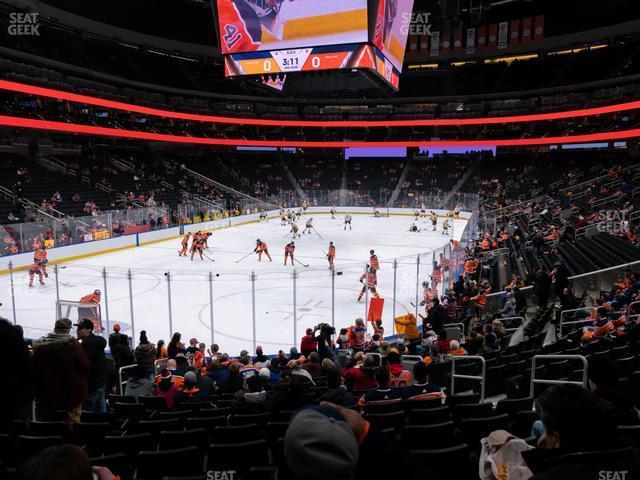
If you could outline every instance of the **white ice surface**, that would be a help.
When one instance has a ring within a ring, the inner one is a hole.
[[[132,271],[133,313],[136,340],[141,330],[146,330],[149,341],[170,340],[168,282],[164,272],[170,272],[172,325],[174,331],[182,332],[184,342],[193,337],[208,344],[211,340],[208,273],[214,273],[213,292],[214,339],[226,353],[237,354],[243,349],[251,350],[253,342],[252,286],[251,273],[255,272],[256,341],[268,354],[297,344],[305,329],[321,322],[332,323],[332,277],[324,254],[331,239],[337,251],[335,284],[335,329],[351,325],[354,319],[365,315],[365,301],[356,302],[361,285],[358,281],[369,258],[369,250],[374,249],[382,265],[378,273],[378,291],[385,300],[383,318],[386,334],[392,334],[393,292],[393,260],[398,259],[396,282],[396,316],[415,310],[409,302],[415,302],[417,270],[415,255],[444,247],[452,237],[442,235],[440,217],[437,232],[431,232],[431,223],[424,220],[419,221],[420,234],[407,231],[414,218],[405,216],[374,218],[369,215],[353,215],[353,230],[342,230],[343,215],[332,221],[329,215],[317,214],[313,221],[317,233],[296,239],[296,258],[309,267],[296,263],[297,330],[294,336],[294,308],[293,267],[283,265],[283,251],[289,229],[275,219],[215,231],[205,253],[216,261],[178,257],[179,240],[173,240],[69,262],[59,269],[59,299],[74,301],[96,289],[103,290],[102,310],[103,324],[107,326],[107,311],[110,325],[118,321],[126,333],[131,333],[132,316],[127,271]],[[23,326],[27,337],[38,337],[50,331],[54,323],[56,292],[53,269],[50,265],[46,285],[29,288],[27,272],[14,273],[17,322]],[[0,316],[13,319],[9,274],[0,277]],[[251,255],[240,262],[235,262],[254,249],[257,237],[267,243],[273,262]],[[421,258],[419,281],[428,280],[432,270],[433,253],[425,253]],[[453,239],[459,239],[467,220],[455,220]],[[105,300],[102,267],[107,271],[107,306]],[[298,223],[303,229],[304,218]]]

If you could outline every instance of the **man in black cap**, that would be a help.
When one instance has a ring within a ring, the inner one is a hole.
[[[92,412],[102,413],[106,412],[105,390],[107,381],[106,370],[106,359],[105,355],[106,341],[103,337],[97,336],[93,333],[94,327],[94,323],[88,319],[83,319],[76,324],[77,330],[77,336],[89,360],[90,365],[87,377],[89,394],[84,403],[84,410]]]

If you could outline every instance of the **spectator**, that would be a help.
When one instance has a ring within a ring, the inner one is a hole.
[[[219,387],[223,383],[227,380],[229,375],[227,367],[221,364],[220,360],[214,358],[207,367],[207,375],[213,384]]]
[[[535,409],[540,416],[544,430],[538,441],[538,449],[521,453],[533,474],[532,480],[560,479],[589,480],[601,477],[602,471],[615,472],[626,471],[626,479],[640,478],[640,453],[623,439],[617,439],[615,423],[612,418],[610,405],[582,387],[571,384],[551,386],[535,400]],[[591,418],[595,421],[584,421]]]
[[[444,307],[440,303],[439,299],[436,296],[432,301],[432,305],[429,309],[427,313],[427,317],[425,321],[423,321],[423,330],[424,328],[424,323],[427,323],[431,325],[431,329],[435,331],[440,331],[445,323],[446,321],[446,313]]]
[[[155,388],[155,392],[156,396],[160,397],[165,399],[167,406],[167,410],[173,410],[174,398],[177,391],[177,387],[173,378],[172,372],[168,369],[164,369],[159,376],[159,380]]]
[[[156,360],[166,359],[168,358],[168,354],[167,349],[165,346],[165,341],[161,339],[157,342],[156,349]]]
[[[317,348],[320,359],[330,358],[333,362],[336,359],[334,350],[332,337],[335,333],[335,329],[327,324],[321,324],[316,326],[313,332],[314,334],[317,330],[319,333],[314,338],[317,343]]]
[[[143,366],[139,365],[132,369],[131,377],[126,381],[124,394],[136,397],[145,396],[154,396],[154,384],[149,378],[149,372]]]
[[[253,365],[257,368],[261,368],[266,366],[268,361],[268,356],[264,355],[262,347],[258,345],[256,348],[256,356],[253,361]]]
[[[475,330],[471,330],[465,344],[464,343],[464,348],[469,355],[477,355],[483,352],[484,346],[484,336]]]
[[[172,359],[175,358],[178,353],[184,353],[184,346],[181,342],[181,335],[179,332],[175,332],[167,348],[168,358]]]
[[[461,347],[459,341],[455,340],[451,340],[450,343],[450,349],[449,354],[453,356],[462,356],[467,355],[467,353],[465,349]]]
[[[409,371],[405,370],[402,364],[401,357],[397,349],[393,348],[389,352],[387,356],[388,367],[390,375],[390,379],[389,384],[393,387],[405,387],[411,383],[411,374]]]
[[[616,425],[636,425],[640,423],[633,401],[619,385],[619,376],[614,363],[606,359],[602,360],[593,360],[589,362],[588,375],[590,389],[597,397],[609,403],[612,407],[612,415]]]
[[[534,285],[534,291],[538,299],[538,307],[541,309],[546,309],[548,304],[549,299],[551,292],[552,280],[545,266],[542,266],[535,276]]]
[[[515,297],[513,292],[507,292],[504,304],[502,308],[499,313],[499,317],[504,318],[510,318],[516,316],[516,302]]]
[[[39,340],[33,347],[33,367],[35,376],[37,405],[40,416],[43,420],[54,420],[58,411],[63,410],[67,412],[66,424],[71,425],[80,421],[83,402],[88,396],[88,385],[87,380],[90,364],[84,350],[76,340],[69,334],[72,324],[70,320],[62,318],[56,321],[53,332]]]
[[[391,378],[389,368],[384,366],[377,369],[376,374],[376,380],[378,384],[377,389],[365,392],[362,398],[364,403],[374,401],[397,399],[401,397],[401,390],[396,388],[391,388]]]
[[[371,355],[366,355],[361,363],[356,363],[347,368],[343,372],[343,376],[347,385],[351,390],[358,391],[365,391],[375,389],[378,385],[375,378],[376,368],[376,359]]]
[[[412,385],[406,387],[402,390],[401,394],[403,398],[413,398],[422,395],[429,395],[441,392],[440,388],[429,381],[430,366],[422,362],[416,362],[413,367],[413,381]]]
[[[307,362],[303,363],[301,366],[301,368],[307,371],[311,376],[313,378],[321,377],[323,374],[322,367],[320,363],[320,358],[317,352],[313,351],[310,354]]]
[[[138,345],[134,351],[134,357],[135,363],[142,367],[146,371],[148,376],[152,375],[155,369],[156,351],[155,346],[148,341],[146,331],[142,330],[140,334],[140,340]]]
[[[184,376],[184,383],[182,388],[175,393],[174,399],[175,405],[190,403],[206,401],[210,398],[207,392],[203,391],[199,386],[198,378],[195,372],[189,371]]]
[[[118,478],[106,467],[92,466],[88,457],[84,450],[78,446],[65,444],[60,446],[52,446],[44,449],[29,459],[18,468],[17,475],[18,480],[86,480],[90,479],[99,480],[114,480]]]
[[[115,360],[115,355],[114,351],[116,350],[115,346],[121,344],[121,338],[123,334],[120,333],[121,327],[119,323],[115,323],[113,326],[113,333],[109,334],[108,343],[109,347]]]
[[[285,458],[295,480],[354,479],[358,480],[399,477],[408,480],[429,480],[436,478],[426,467],[407,451],[403,450],[380,434],[357,412],[337,405],[325,402],[319,406],[311,406],[295,413],[286,432],[284,446]],[[394,458],[393,462],[380,461],[384,458]]]
[[[240,368],[238,364],[234,363],[229,366],[228,371],[228,378],[221,384],[220,389],[220,393],[234,393],[243,388],[244,384],[243,378],[240,374]]]
[[[89,412],[102,413],[106,412],[106,405],[105,390],[107,381],[106,374],[106,360],[104,351],[106,347],[106,342],[104,338],[93,334],[94,324],[90,319],[83,319],[77,325],[77,335],[89,361],[89,369],[87,377],[88,387],[88,396],[84,403],[84,409]]]
[[[311,352],[317,351],[317,342],[313,335],[313,329],[307,327],[306,334],[302,337],[300,345],[300,351],[303,356],[308,357]]]
[[[31,365],[31,358],[20,328],[14,326],[5,319],[0,317],[0,363],[8,367],[0,379],[0,411],[4,413],[0,418],[0,432],[9,431],[9,423],[13,420],[17,420],[26,426],[31,412],[31,407],[34,394],[33,376]]]

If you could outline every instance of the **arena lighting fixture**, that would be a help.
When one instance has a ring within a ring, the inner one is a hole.
[[[0,116],[0,126],[23,128],[123,138],[189,144],[229,146],[263,146],[286,147],[336,148],[357,147],[394,147],[403,146],[410,147],[487,146],[525,146],[610,141],[640,137],[640,129],[636,129],[559,137],[550,137],[486,140],[392,141],[387,142],[375,141],[371,142],[361,141],[290,141],[239,139],[224,139],[204,137],[194,137],[153,133],[94,126],[53,121],[40,120],[22,117]]]
[[[640,109],[640,101],[636,101],[600,107],[550,113],[496,117],[452,119],[387,120],[377,121],[323,121],[277,120],[215,116],[185,113],[140,106],[52,89],[3,80],[0,80],[0,90],[10,91],[109,108],[136,113],[161,117],[212,123],[288,127],[339,128],[343,127],[358,128],[376,128],[430,126],[458,126],[499,124],[541,121],[593,116],[631,110]]]

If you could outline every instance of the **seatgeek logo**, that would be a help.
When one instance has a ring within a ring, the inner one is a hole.
[[[34,12],[30,13],[14,12],[9,14],[8,34],[12,36],[40,36],[39,29],[40,26],[39,21],[39,14]]]
[[[431,13],[427,12],[403,12],[401,16],[402,20],[401,31],[402,35],[431,35],[431,28],[430,19]]]

